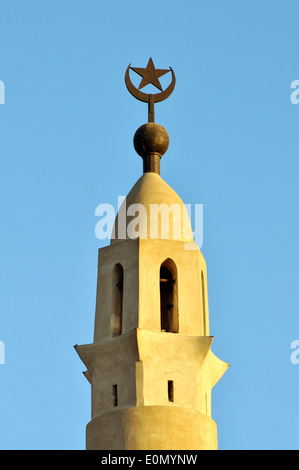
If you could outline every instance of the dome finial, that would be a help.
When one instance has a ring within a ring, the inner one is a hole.
[[[169,137],[167,131],[159,124],[153,122],[149,122],[143,125],[138,128],[134,136],[134,147],[136,151],[143,159],[143,173],[152,172],[160,174],[160,159],[167,151],[169,144]]]
[[[154,103],[166,100],[171,94],[175,86],[175,75],[171,67],[168,69],[156,69],[151,57],[146,68],[139,68],[128,66],[125,76],[125,82],[128,90],[134,97],[143,102],[148,102],[148,123],[141,126],[136,132],[134,138],[134,147],[136,151],[143,159],[143,168],[144,172],[154,172],[160,174],[160,161],[161,157],[167,151],[169,143],[169,137],[165,129],[160,125],[155,123]],[[170,71],[172,75],[172,80],[169,86],[163,91],[159,78]],[[129,72],[130,69],[139,74],[142,78],[138,89],[131,83]],[[155,94],[145,94],[139,90],[150,83],[162,92]]]

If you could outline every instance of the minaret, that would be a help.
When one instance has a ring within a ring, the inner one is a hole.
[[[128,194],[116,218],[110,245],[98,250],[98,276],[94,336],[93,343],[74,347],[88,370],[84,373],[91,385],[91,419],[86,428],[86,450],[217,450],[217,427],[211,416],[211,390],[229,366],[210,351],[213,339],[209,330],[209,320],[206,264],[200,249],[193,239],[191,224],[183,202],[173,189],[160,176],[160,160],[167,150],[169,141],[167,131],[154,121],[154,103],[167,98],[173,90],[175,82],[174,70],[155,69],[151,59],[145,69],[128,67],[126,74],[126,84],[130,92],[137,98],[148,102],[149,122],[138,129],[134,137],[134,148],[143,160],[143,174]],[[158,78],[170,71],[172,75],[171,85],[163,92]],[[138,90],[133,86],[129,76],[130,69],[142,76],[142,81]],[[153,84],[162,91],[154,95],[147,95],[139,90],[149,83]]]

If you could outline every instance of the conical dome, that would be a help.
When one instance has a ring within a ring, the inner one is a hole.
[[[192,228],[188,212],[183,202],[176,192],[161,178],[159,174],[151,172],[147,172],[142,175],[131,190],[122,204],[116,217],[111,239],[111,244],[125,239],[140,238],[178,240],[186,242],[193,242],[193,237]]]

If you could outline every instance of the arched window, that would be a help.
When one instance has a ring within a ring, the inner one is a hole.
[[[122,332],[122,325],[123,303],[123,288],[124,276],[123,267],[118,263],[114,268],[113,272],[112,291],[112,307],[111,318],[112,336],[119,336]]]
[[[167,259],[160,267],[160,302],[161,324],[161,331],[176,333],[178,333],[179,328],[178,315],[178,306],[177,283],[177,271],[175,263],[171,259]]]

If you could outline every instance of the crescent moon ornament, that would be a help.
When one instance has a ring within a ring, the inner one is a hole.
[[[154,103],[163,101],[169,97],[172,93],[174,89],[176,81],[174,72],[172,68],[166,69],[156,69],[151,58],[150,59],[146,68],[135,68],[131,67],[131,64],[128,66],[125,75],[125,80],[126,86],[129,92],[137,99],[143,102],[148,102],[148,122],[154,122]],[[171,71],[172,79],[170,84],[163,92],[163,90],[159,81],[159,77]],[[141,76],[142,76],[142,80],[138,90],[131,81],[129,72],[131,69]],[[140,91],[140,89],[150,83],[152,84],[162,91],[160,93],[152,94],[147,94]]]

